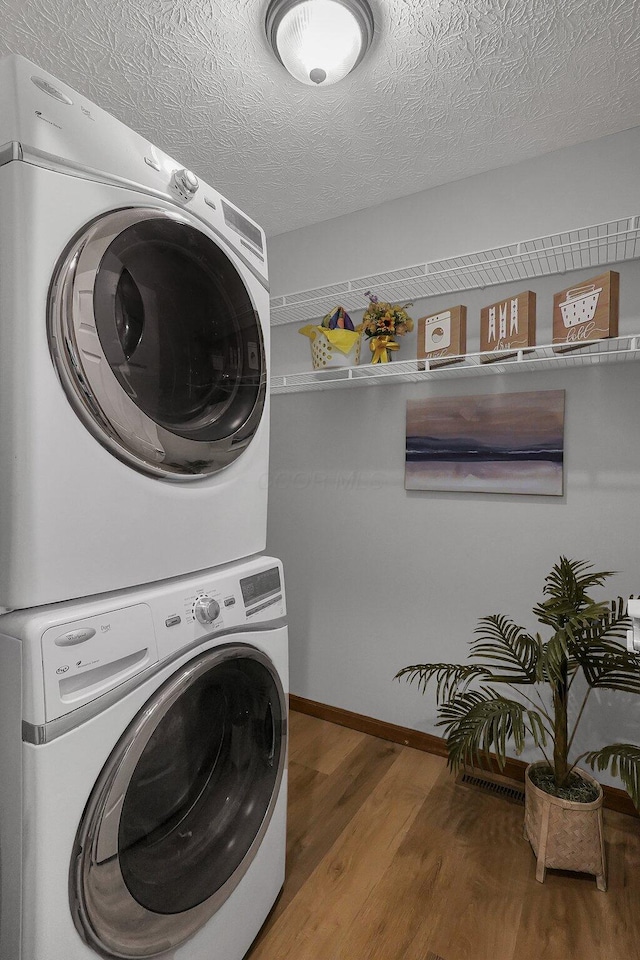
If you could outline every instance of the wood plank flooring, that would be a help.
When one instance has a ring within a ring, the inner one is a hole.
[[[282,894],[246,960],[640,960],[640,820],[605,810],[609,892],[599,892],[592,877],[549,870],[544,885],[535,881],[535,861],[529,845],[522,837],[523,806],[465,785],[456,785],[443,759],[292,711],[289,762],[289,813],[286,881]]]

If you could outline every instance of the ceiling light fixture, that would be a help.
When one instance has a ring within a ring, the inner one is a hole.
[[[327,86],[339,81],[354,69],[362,59],[372,41],[374,30],[373,14],[366,0],[271,0],[267,12],[265,25],[267,37],[277,57],[292,76],[303,83],[310,85]]]

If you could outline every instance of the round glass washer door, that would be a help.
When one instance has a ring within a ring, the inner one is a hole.
[[[271,659],[247,644],[232,644],[202,654],[177,671],[149,700],[117,744],[94,787],[78,830],[70,867],[71,910],[81,937],[103,956],[122,958],[154,957],[178,946],[205,924],[237,887],[261,845],[277,801],[286,758],[287,708],[282,685]]]
[[[216,473],[242,455],[260,424],[266,397],[267,377],[264,344],[260,323],[251,295],[238,271],[221,246],[180,213],[152,208],[126,208],[106,214],[84,228],[63,255],[52,281],[48,316],[50,349],[60,380],[72,405],[86,427],[110,452],[141,472],[164,479],[191,480]]]

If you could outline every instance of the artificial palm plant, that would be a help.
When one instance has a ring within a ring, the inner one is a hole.
[[[628,652],[622,642],[628,625],[625,601],[595,602],[588,593],[611,577],[611,572],[591,572],[591,564],[561,557],[544,581],[544,599],[532,609],[539,622],[553,631],[546,641],[537,633],[531,634],[503,615],[482,617],[471,645],[470,658],[485,662],[462,665],[441,663],[406,666],[395,676],[417,682],[423,693],[430,681],[435,679],[439,726],[445,729],[450,766],[455,770],[464,764],[482,766],[492,752],[500,769],[504,769],[507,747],[512,740],[517,755],[521,753],[529,739],[540,749],[551,770],[558,794],[567,788],[576,764],[582,760],[601,771],[608,768],[621,778],[635,806],[640,809],[640,746],[620,742],[572,757],[575,734],[593,689],[605,689],[640,694],[640,655]],[[587,686],[576,682],[581,674]]]

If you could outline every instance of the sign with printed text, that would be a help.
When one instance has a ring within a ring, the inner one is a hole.
[[[535,346],[536,328],[536,294],[531,291],[526,291],[481,309],[480,326],[480,349],[483,354],[481,362],[494,362],[515,355],[504,351],[515,351]]]
[[[466,350],[466,306],[458,305],[418,320],[418,335],[417,358],[429,360],[429,368],[440,366],[462,361]]]
[[[618,336],[619,290],[619,273],[610,271],[560,291],[554,298],[553,327],[553,344],[563,344],[558,350],[569,350],[578,348],[588,341]]]

